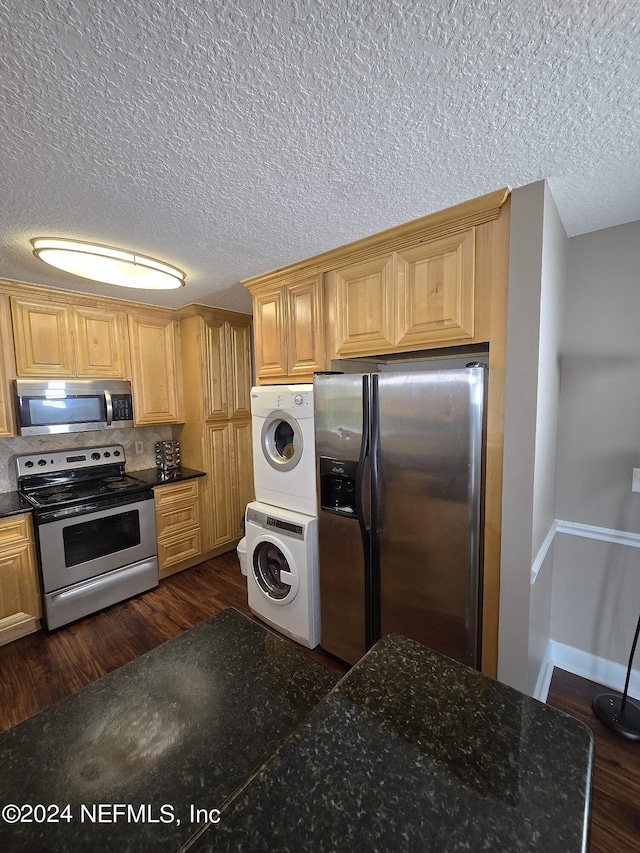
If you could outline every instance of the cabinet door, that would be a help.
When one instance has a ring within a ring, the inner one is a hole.
[[[81,307],[74,310],[75,335],[76,372],[78,376],[125,378],[127,374],[125,357],[128,347],[124,317],[120,312]]]
[[[234,496],[232,518],[234,538],[240,538],[243,534],[241,520],[248,503],[254,500],[253,464],[252,455],[252,421],[231,421],[232,437],[233,469],[233,482]]]
[[[178,357],[178,325],[176,321],[161,318],[138,315],[129,315],[129,331],[131,351],[132,384],[135,421],[138,426],[154,424],[181,422],[181,392],[177,367]]]
[[[397,271],[398,308],[397,319],[397,345],[417,347],[435,342],[449,340],[472,339],[474,332],[474,255],[475,237],[474,228],[465,232],[430,242],[398,254]]]
[[[332,271],[328,274],[329,290],[334,300],[335,314],[336,353],[340,356],[363,355],[387,351],[394,346],[395,328],[394,256],[385,256]]]
[[[225,320],[215,319],[201,319],[204,350],[202,354],[205,368],[205,398],[203,401],[205,420],[227,419],[229,407],[228,386],[227,340]]]
[[[230,427],[228,423],[211,424],[206,427],[207,465],[207,479],[209,503],[208,522],[208,550],[233,541],[234,537],[233,510],[233,498],[231,466]]]
[[[292,377],[302,375],[311,378],[314,372],[324,368],[324,328],[322,286],[322,275],[289,286],[287,290],[287,342],[288,372]]]
[[[158,560],[161,578],[180,569],[180,564],[198,557],[201,553],[201,539],[199,501],[199,487],[197,479],[184,482],[157,486],[154,489],[156,528],[158,544]]]
[[[254,295],[254,337],[256,368],[256,374],[258,378],[267,380],[287,376],[286,308],[284,287],[280,287],[275,290]]]
[[[34,302],[11,298],[17,375],[26,377],[75,376],[73,337],[73,312],[70,306]]]
[[[229,417],[251,417],[250,395],[252,382],[251,363],[251,324],[232,321],[228,323],[229,381],[229,405]]]
[[[41,607],[40,591],[30,516],[26,514],[0,520],[0,645],[7,643],[38,629],[40,625]]]
[[[11,385],[11,381],[15,372],[13,348],[11,344],[11,328],[9,298],[0,294],[0,436],[8,436],[15,435],[15,431],[12,406],[13,396]]]

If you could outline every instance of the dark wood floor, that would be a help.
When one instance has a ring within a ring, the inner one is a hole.
[[[0,648],[0,732],[10,727],[230,605],[253,618],[246,603],[246,583],[240,572],[234,551],[165,580],[154,590],[52,633],[40,632]],[[547,702],[589,724],[595,736],[595,764],[590,853],[640,853],[640,743],[630,742],[616,735],[599,722],[591,713],[591,700],[602,687],[555,669]],[[296,646],[313,659],[340,674],[346,672],[347,666],[320,650],[309,651]]]
[[[237,557],[233,551],[166,579],[156,589],[53,632],[39,632],[0,647],[0,732],[4,730],[166,641],[227,607],[232,606],[254,619],[247,605],[246,582],[240,572]],[[322,650],[307,650],[290,642],[312,658],[342,675],[348,667]]]
[[[591,728],[595,741],[595,754],[590,842],[590,853],[638,853],[640,849],[640,742],[629,741],[606,727],[592,712],[591,704],[594,697],[603,692],[614,693],[595,683],[555,668],[551,683],[547,702],[579,719]]]

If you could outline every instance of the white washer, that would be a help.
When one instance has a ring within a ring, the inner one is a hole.
[[[247,585],[249,606],[255,615],[278,631],[309,648],[315,648],[320,642],[319,586],[318,573],[317,518],[253,501],[247,507],[245,519],[247,546]]]
[[[254,387],[251,392],[252,430],[255,500],[313,516],[317,516],[313,384],[294,385]]]

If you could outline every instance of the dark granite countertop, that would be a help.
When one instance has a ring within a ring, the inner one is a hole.
[[[221,819],[192,844],[191,851],[298,851],[398,852],[485,851],[563,853],[586,850],[594,741],[588,728],[573,718],[402,637],[391,635],[382,640],[349,672],[242,792],[222,810]]]
[[[177,482],[206,476],[205,472],[189,468],[181,467],[179,468],[162,471],[157,468],[127,471],[131,476],[148,483],[153,486]]]
[[[55,803],[69,819],[54,823],[10,823],[0,818],[0,850],[115,851],[290,851],[366,853],[466,851],[572,853],[586,850],[594,741],[588,727],[568,716],[399,635],[384,637],[341,681],[280,638],[233,610],[226,610],[0,735],[0,807]]]
[[[154,468],[126,472],[133,477],[154,486],[182,481],[207,476],[204,471],[182,467],[165,471]],[[32,511],[34,507],[17,492],[0,493],[0,518]]]
[[[25,512],[29,512],[33,510],[33,506],[20,495],[16,490],[15,492],[0,493],[0,518],[20,514]]]
[[[284,641],[231,608],[194,627],[0,735],[0,807],[42,804],[70,808],[59,822],[10,823],[0,818],[0,850],[14,851],[176,851],[206,824],[192,818],[190,807],[209,811],[227,801],[268,759],[333,685],[338,678]],[[135,813],[114,816],[112,804],[134,807]],[[93,823],[98,804],[105,804],[102,823]],[[144,823],[134,820],[141,813]]]

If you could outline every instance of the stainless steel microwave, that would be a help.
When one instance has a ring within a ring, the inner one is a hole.
[[[27,380],[19,379],[15,381],[16,399],[16,410],[18,430],[21,435],[42,435],[130,427],[134,426],[133,402],[130,382],[122,380],[89,380],[41,379]]]

